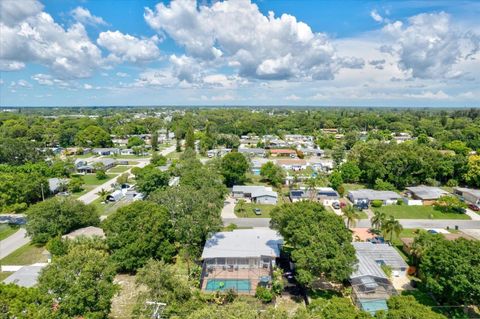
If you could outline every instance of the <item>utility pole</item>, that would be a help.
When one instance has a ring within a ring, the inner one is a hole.
[[[159,302],[153,301],[146,301],[146,305],[150,305],[154,306],[154,310],[151,317],[153,319],[161,319],[163,311],[166,306],[166,303]]]
[[[43,202],[45,200],[44,196],[43,183],[40,184],[41,188],[42,200]]]

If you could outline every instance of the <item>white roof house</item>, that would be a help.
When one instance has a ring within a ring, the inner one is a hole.
[[[280,248],[283,243],[283,239],[276,231],[269,228],[255,228],[251,229],[244,229],[234,230],[230,232],[217,232],[206,241],[202,255],[202,259],[215,258],[224,258],[235,257],[239,258],[256,257],[269,256],[275,258],[280,257]]]
[[[387,244],[374,244],[370,242],[353,242],[352,244],[356,251],[357,259],[359,256],[363,258],[359,261],[359,266],[358,270],[354,273],[376,271],[370,261],[372,261],[378,265],[384,264],[390,266],[394,270],[405,272],[408,267],[408,265],[397,251],[391,246]],[[370,259],[369,263],[365,258]],[[366,269],[371,267],[371,270]],[[362,266],[362,260],[364,263]]]
[[[268,195],[276,197],[278,196],[276,192],[273,191],[271,187],[259,186],[234,185],[232,189],[232,192],[237,195],[250,195],[252,198],[260,196]]]
[[[67,239],[74,239],[82,236],[90,238],[97,236],[101,238],[105,238],[104,230],[98,227],[91,226],[87,226],[89,227],[84,227],[73,231],[67,234],[62,236],[62,238]]]
[[[421,185],[420,186],[410,187],[406,187],[406,190],[410,193],[411,193],[413,197],[418,198],[422,200],[435,200],[443,196],[448,194],[448,192],[440,188],[436,187]]]
[[[359,190],[353,190],[348,192],[348,197],[351,201],[355,203],[359,200],[366,200],[371,201],[375,200],[390,201],[396,201],[402,197],[397,193],[392,191],[383,191],[368,189],[361,189]]]

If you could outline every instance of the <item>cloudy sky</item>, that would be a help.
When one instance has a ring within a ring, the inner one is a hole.
[[[211,1],[177,0],[168,1],[112,0],[90,1],[56,0],[0,0],[0,105],[62,106],[93,105],[320,105],[399,106],[480,106],[480,1],[307,1],[299,0],[277,1],[257,1],[245,0]]]

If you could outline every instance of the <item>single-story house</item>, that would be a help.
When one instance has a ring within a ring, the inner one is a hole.
[[[394,248],[387,244],[374,244],[370,242],[353,242],[352,244],[356,251],[356,255],[358,262],[355,270],[350,277],[350,282],[352,286],[352,298],[355,304],[361,309],[373,314],[378,311],[388,309],[386,302],[388,298],[397,293],[381,266],[389,266],[392,270],[392,275],[396,277],[407,276],[408,265]]]
[[[55,194],[60,192],[65,191],[66,187],[67,187],[69,180],[64,178],[50,178],[49,180],[48,178],[49,189],[50,193]]]
[[[225,232],[219,232],[212,235],[206,242],[201,256],[202,262],[202,266],[201,289],[209,292],[224,291],[230,289],[235,289],[237,293],[254,295],[258,285],[268,285],[272,279],[272,271],[280,255],[280,250],[283,243],[283,238],[274,230],[267,228],[255,228],[251,229],[242,229]]]
[[[241,153],[246,156],[253,157],[266,157],[266,153],[265,149],[261,148],[240,148],[239,147],[238,152]]]
[[[309,165],[316,171],[324,172],[327,173],[333,170],[334,165],[334,161],[331,159],[320,159],[313,161],[309,161]]]
[[[104,232],[102,228],[92,226],[88,226],[88,227],[81,228],[73,231],[67,234],[62,236],[63,239],[68,239],[72,240],[77,238],[80,237],[84,237],[91,238],[96,237],[105,238],[105,236]]]
[[[270,149],[270,152],[271,156],[280,157],[282,156],[287,157],[291,157],[293,158],[297,156],[297,154],[295,150],[291,149]]]
[[[291,170],[296,171],[305,170],[307,167],[307,163],[305,160],[301,159],[279,159],[275,162],[284,169],[287,170]]]
[[[122,138],[113,138],[112,141],[116,146],[123,147],[127,146],[128,142],[128,139]]]
[[[259,186],[249,186],[235,185],[232,189],[232,194],[234,198],[242,198],[249,199],[253,202],[260,204],[270,204],[274,205],[277,204],[278,196],[277,192],[273,191],[271,187]]]
[[[384,205],[388,205],[395,204],[398,200],[402,198],[400,195],[395,192],[391,191],[383,191],[368,189],[362,189],[360,190],[355,190],[349,191],[347,196],[350,201],[354,204],[359,204],[364,203],[369,204],[375,200],[381,200]]]
[[[289,196],[292,202],[297,202],[303,200],[309,200],[313,199],[314,200],[319,201],[325,204],[330,204],[330,203],[339,199],[339,195],[333,188],[327,187],[322,187],[315,190],[311,190],[299,189],[291,190]]]
[[[439,198],[443,196],[448,195],[448,192],[440,188],[431,186],[419,185],[421,186],[410,187],[406,187],[406,192],[411,198],[423,201],[423,205],[431,205],[435,203]]]
[[[92,151],[92,153],[99,155],[109,155],[118,154],[120,153],[120,149],[118,148],[93,148]]]
[[[96,161],[88,162],[87,161],[80,159],[75,160],[75,165],[77,172],[82,173],[91,173],[95,172],[96,168],[95,162],[96,163],[100,163],[102,164],[104,169],[107,170],[114,167],[117,163],[118,162],[114,159],[110,158],[102,158],[98,159],[94,160]]]
[[[134,201],[141,200],[144,198],[144,194],[141,193],[136,190],[135,187],[130,187],[125,193],[125,197],[127,201]]]
[[[455,187],[454,189],[454,193],[462,197],[465,201],[469,203],[474,204],[480,207],[480,190],[467,188]]]
[[[301,152],[306,156],[313,156],[322,157],[325,155],[325,151],[321,149],[317,148],[300,148],[297,150]]]
[[[256,160],[252,160],[251,165],[251,170],[252,174],[257,176],[260,175],[261,168],[262,164],[261,162]]]
[[[121,155],[133,155],[135,154],[133,149],[121,149],[120,152]]]
[[[48,263],[38,263],[32,265],[24,266],[20,268],[12,274],[2,281],[3,283],[8,284],[12,283],[22,287],[26,287],[29,288],[35,286],[37,282],[40,272]]]

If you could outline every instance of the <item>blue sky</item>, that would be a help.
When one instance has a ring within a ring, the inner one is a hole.
[[[211,1],[177,0],[163,2],[128,0],[114,1],[2,0],[0,7],[0,106],[170,105],[290,105],[421,106],[479,107],[480,98],[480,21],[480,1],[398,1],[253,1],[247,0]]]

